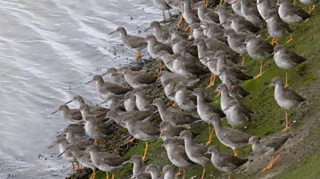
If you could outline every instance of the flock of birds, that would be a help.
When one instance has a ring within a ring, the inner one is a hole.
[[[142,68],[130,65],[117,68],[110,68],[103,74],[94,76],[87,84],[94,82],[98,93],[105,101],[106,107],[87,104],[81,96],[76,96],[56,110],[61,112],[62,118],[72,123],[61,133],[50,147],[58,144],[62,157],[71,162],[78,162],[81,166],[94,170],[90,178],[94,179],[96,168],[105,172],[108,179],[108,174],[127,163],[133,163],[132,178],[140,179],[149,178],[156,179],[160,178],[171,179],[181,176],[185,177],[185,169],[190,166],[195,165],[203,166],[201,179],[206,178],[204,165],[212,163],[214,167],[230,175],[236,169],[246,163],[248,159],[239,158],[238,149],[252,144],[253,153],[259,155],[273,155],[272,159],[263,170],[271,169],[280,154],[280,147],[292,136],[289,132],[280,137],[266,138],[262,139],[240,131],[238,127],[242,127],[250,122],[251,110],[238,100],[250,94],[240,86],[242,82],[253,78],[245,73],[242,56],[246,54],[253,59],[261,62],[261,67],[256,79],[263,74],[263,62],[273,56],[276,66],[287,71],[307,60],[277,42],[277,38],[289,36],[287,43],[292,41],[291,26],[300,23],[310,18],[310,14],[288,0],[233,0],[209,5],[213,8],[208,8],[209,2],[205,0],[194,3],[189,0],[153,0],[154,4],[162,10],[165,19],[166,11],[172,8],[181,11],[181,17],[176,28],[169,29],[154,20],[148,29],[154,32],[146,37],[128,34],[123,26],[111,33],[120,33],[122,42],[129,48],[137,51],[136,59],[141,60],[141,50],[147,48],[149,55],[154,59],[160,60],[160,74],[151,73]],[[121,129],[125,129],[132,137],[129,142],[135,139],[145,141],[145,150],[143,156],[133,156],[127,158],[103,149],[103,143],[114,133]],[[286,121],[284,131],[288,131],[289,127],[287,110],[299,105],[305,99],[289,88],[286,74],[285,82],[279,77],[272,78],[271,85],[275,86],[274,98],[278,105],[285,110],[285,117]],[[163,145],[172,164],[164,166],[162,173],[157,165],[151,164],[145,165],[148,148],[148,140],[163,140]],[[220,102],[221,109],[216,108],[206,99],[205,89],[197,87],[199,76],[211,73],[209,88],[214,85],[216,76],[220,79],[221,84],[217,85],[216,91],[221,95]],[[208,124],[209,128],[209,138],[206,144],[199,143],[194,140],[190,127],[197,122]],[[145,89],[157,81],[161,82],[164,95],[157,98],[148,94]],[[215,146],[210,146],[214,134],[220,142],[234,151],[233,155],[221,151]],[[255,35],[262,28],[267,28],[268,33],[272,39],[271,43]],[[311,5],[310,12],[319,0],[299,0],[304,4]],[[79,104],[79,109],[70,109],[67,104],[76,100]],[[151,119],[158,112],[161,119],[160,124]],[[232,127],[224,126],[221,121],[224,117]],[[182,23],[187,23],[187,28],[181,31]],[[167,106],[168,100],[173,102],[171,107]],[[179,172],[175,174],[175,167],[179,167]]]

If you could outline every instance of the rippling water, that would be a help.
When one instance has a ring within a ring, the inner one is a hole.
[[[75,94],[79,94],[94,102],[102,101],[97,96],[93,86],[86,86],[82,84],[88,80],[93,73],[97,73],[105,69],[105,67],[118,66],[132,60],[134,56],[133,52],[119,45],[119,39],[117,35],[110,36],[107,34],[119,26],[127,27],[129,32],[135,33],[147,27],[151,20],[162,20],[161,12],[153,7],[151,0],[88,0],[80,1],[58,0],[36,0],[32,1],[12,0],[0,0],[0,97],[1,101],[0,106],[0,178],[50,178],[62,178],[71,171],[69,164],[62,160],[56,158],[58,149],[47,150],[47,146],[53,141],[58,131],[62,130],[67,124],[57,115],[48,114],[64,102],[72,98]]]

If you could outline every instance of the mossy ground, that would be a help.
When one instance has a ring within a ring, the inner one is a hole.
[[[320,62],[319,58],[320,54],[320,12],[319,8],[312,13],[313,17],[306,22],[293,27],[294,31],[293,35],[294,39],[290,44],[286,44],[286,38],[280,39],[278,43],[283,44],[291,50],[307,58],[306,62],[289,71],[289,88],[293,89],[307,98],[307,103],[304,109],[297,108],[290,111],[289,117],[292,131],[298,131],[300,127],[305,121],[307,115],[318,112],[319,106],[319,88],[315,88],[315,83],[318,83],[319,76],[318,69],[320,66]],[[242,86],[251,93],[250,95],[240,101],[253,111],[252,118],[247,128],[242,130],[249,134],[263,137],[272,134],[279,133],[284,126],[284,111],[278,107],[273,98],[273,88],[269,87],[270,82],[273,77],[278,76],[284,77],[284,71],[276,67],[271,58],[265,62],[264,67],[265,72],[261,78],[246,81]],[[316,151],[316,147],[310,147],[305,154],[300,160],[290,161],[290,165],[286,163],[282,164],[288,166],[278,174],[276,178],[291,179],[297,178],[298,179],[303,178],[307,179],[315,178],[319,178],[320,152]],[[148,163],[154,163],[161,167],[170,163],[168,159],[164,148],[160,146],[163,143],[159,140],[149,142]],[[198,124],[192,127],[193,133],[197,135],[195,140],[205,143],[208,136],[208,129],[207,125]],[[317,143],[320,132],[320,126],[318,122],[310,131],[305,140],[307,145],[313,142]],[[253,76],[257,74],[259,70],[259,62],[251,59],[247,57],[245,63],[248,70],[247,73]],[[139,140],[124,156],[130,156],[134,154],[138,155],[142,155],[144,149],[145,143]],[[207,172],[205,178],[227,178],[222,173],[215,169],[211,164],[205,167]],[[129,178],[132,166],[129,164],[114,172],[117,179]],[[202,168],[196,165],[187,169],[186,178],[190,178],[196,176],[195,178],[200,178]],[[268,173],[255,172],[244,174],[234,174],[233,178],[260,178]],[[213,139],[213,145],[218,145],[223,151],[231,153],[231,150],[223,146],[215,139]],[[200,86],[206,87],[210,77],[207,74],[201,81]],[[250,147],[241,150],[241,156],[246,157],[250,152]],[[210,98],[214,98],[214,92],[215,86],[207,91]],[[101,172],[97,172],[96,179],[105,178],[105,174]],[[219,98],[215,98],[214,105],[218,105]],[[267,36],[262,32],[261,39]],[[276,169],[280,164],[275,166]]]

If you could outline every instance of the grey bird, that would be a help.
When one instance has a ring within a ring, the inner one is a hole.
[[[249,160],[247,159],[242,159],[235,156],[230,155],[225,153],[222,153],[217,147],[213,147],[213,146],[208,149],[208,153],[212,154],[211,155],[211,161],[215,168],[216,168],[221,171],[228,173],[230,179],[230,177],[231,173],[244,164]]]
[[[153,34],[157,40],[159,42],[164,44],[168,46],[171,46],[171,36],[169,30],[161,26],[159,22],[157,21],[152,21],[149,28],[147,29],[151,29],[153,30]]]
[[[273,46],[269,43],[261,39],[254,36],[248,36],[246,39],[245,44],[246,42],[246,49],[249,56],[254,59],[260,61],[260,69],[259,73],[255,78],[261,77],[263,73],[263,60],[265,60],[271,56],[272,56],[273,52]]]
[[[101,115],[105,114],[110,111],[109,110],[109,109],[96,105],[88,105],[89,108],[91,112],[96,113],[101,113]],[[77,94],[74,98],[64,104],[72,103],[70,102],[75,101],[77,101],[79,104],[79,108],[80,108],[86,104],[85,101],[82,96],[78,95]]]
[[[138,179],[151,179],[151,175],[150,174],[145,172],[146,165],[145,164],[141,159],[141,157],[136,155],[132,155],[134,156],[131,156],[129,160],[128,161],[128,162],[133,164],[132,175],[131,179],[137,178]]]
[[[170,11],[171,7],[165,0],[152,0],[154,5],[159,9],[162,10],[163,14],[164,21],[166,19],[165,12],[166,11],[168,11],[169,15],[169,18],[171,18],[171,15],[169,9]]]
[[[276,11],[275,12],[279,11],[278,10],[278,8],[276,4],[278,2],[271,0],[257,0],[256,3],[257,8],[259,13],[264,20],[267,18],[268,13]]]
[[[230,29],[231,27],[230,28],[231,23],[230,18],[231,14],[227,12],[226,7],[223,5],[219,5],[215,7],[215,11],[218,15],[219,16],[219,20],[220,24],[225,28],[223,29]]]
[[[278,13],[281,19],[288,24],[294,24],[299,23],[311,17],[310,15],[301,8],[293,4],[288,0],[279,0],[278,2],[279,4]]]
[[[197,111],[202,121],[206,122],[209,126],[209,136],[208,140],[207,145],[211,144],[212,135],[214,132],[212,128],[211,127],[210,121],[210,117],[215,116],[213,117],[221,118],[225,117],[225,115],[221,110],[216,108],[208,102],[206,101],[204,91],[202,88],[198,88],[194,89],[193,94],[194,95],[197,97]]]
[[[274,93],[274,98],[276,102],[280,107],[284,109],[285,113],[285,128],[281,131],[287,131],[290,127],[289,128],[288,115],[287,110],[288,110],[298,105],[302,102],[306,100],[294,91],[290,89],[284,87],[283,80],[279,77],[274,77],[272,80],[271,85],[274,86],[275,86]]]
[[[199,19],[202,22],[203,21],[219,23],[219,17],[215,12],[213,9],[210,9],[206,7],[204,3],[197,3],[195,7],[197,8],[197,12]]]
[[[124,107],[127,112],[133,111],[137,111],[138,110],[136,104],[136,99],[135,95],[131,94],[129,96],[125,97],[124,103]]]
[[[182,38],[179,36],[175,34],[179,33],[178,31],[173,29],[172,31],[171,29],[171,37],[172,51],[176,54],[181,54],[182,52],[186,52],[190,54],[195,56],[197,55],[197,51],[196,46],[194,46],[192,42]]]
[[[178,107],[183,110],[186,111],[192,111],[196,109],[196,100],[195,96],[192,95],[192,91],[188,89],[188,87],[184,85],[178,84],[176,87],[175,102],[176,102]]]
[[[118,168],[122,167],[122,165],[126,164],[128,160],[128,159],[122,157],[118,155],[112,153],[101,151],[101,150],[98,146],[94,145],[90,145],[86,150],[90,155],[92,162],[99,170],[106,172],[106,176],[108,176],[108,173],[113,171]],[[112,178],[114,178],[114,173],[112,173]]]
[[[237,149],[248,145],[249,139],[251,136],[245,133],[235,129],[223,126],[223,125],[220,119],[218,118],[213,118],[215,117],[211,118],[210,117],[210,121],[214,127],[217,138],[222,144],[230,148],[234,151],[234,155],[237,156],[239,156],[239,152]]]
[[[66,105],[61,105],[57,110],[51,113],[52,114],[57,113],[55,112],[61,111],[61,115],[63,119],[69,122],[74,123],[79,123],[77,122],[82,121],[82,117],[81,113],[79,109],[71,109]]]
[[[189,125],[173,125],[168,121],[162,121],[160,124],[160,138],[164,141],[169,138],[178,137],[182,131],[187,129],[190,128]]]
[[[116,68],[110,67],[112,68],[108,68],[102,75],[102,76],[106,76],[109,80],[111,82],[115,83],[124,87],[127,87],[128,85],[125,80],[123,75],[121,74],[117,68]]]
[[[130,88],[126,88],[117,84],[111,82],[105,81],[103,79],[101,75],[94,75],[92,80],[89,81],[84,84],[90,84],[88,83],[94,82],[96,83],[96,87],[97,91],[103,98],[107,98],[111,95],[113,94],[118,95],[124,94],[131,90]]]
[[[307,60],[307,59],[303,57],[288,49],[281,45],[278,45],[274,47],[274,54],[273,58],[276,65],[280,68],[286,70],[285,75],[285,87],[289,86],[288,85],[288,70],[292,68],[293,68],[301,63],[302,63]]]
[[[146,166],[145,172],[150,174],[152,179],[163,179],[163,175],[162,177],[161,172],[158,166],[154,164],[150,164]]]
[[[147,153],[148,149],[149,146],[147,141],[150,140],[157,139],[160,133],[160,130],[158,125],[149,121],[146,120],[142,121],[136,121],[126,118],[128,119],[123,119],[122,122],[123,124],[120,126],[124,126],[128,131],[131,136],[133,136],[133,138],[145,141],[145,148],[144,153],[142,159],[143,161],[146,160]]]
[[[246,46],[245,42],[246,38],[246,35],[240,34],[236,34],[234,30],[230,29],[229,30],[225,30],[224,35],[225,36],[227,37],[227,41],[230,48],[234,51],[238,53],[242,58],[241,66],[242,65],[243,67],[244,63],[244,55],[246,52]]]
[[[267,24],[267,26],[268,34],[273,38],[272,41],[272,45],[278,44],[277,39],[289,34],[292,33],[292,29],[289,26],[289,25],[282,21],[280,17],[277,12],[278,11],[270,11],[266,16],[265,20]],[[290,34],[289,41],[291,37],[291,35]]]
[[[227,39],[223,36],[224,31],[223,27],[219,24],[211,22],[212,23],[208,22],[205,21],[200,23],[200,26],[203,30],[204,35],[210,38],[213,38],[225,43],[227,43]]]
[[[153,109],[148,111],[134,111],[126,112],[110,111],[107,115],[106,117],[112,119],[114,122],[123,127],[125,127],[123,121],[129,120],[136,121],[140,121],[149,119],[154,113]]]
[[[162,71],[160,74],[160,80],[162,85],[164,86],[164,82],[170,79],[174,81],[175,82],[179,83],[184,84],[189,87],[191,87],[197,84],[199,80],[200,79],[188,79],[181,75],[176,74],[168,71]]]
[[[261,16],[260,17],[259,11],[258,11],[256,2],[251,1],[247,0],[240,0],[241,2],[241,11],[244,18],[248,21],[257,26],[262,27],[265,23]]]
[[[231,23],[230,24],[231,29],[233,29],[237,34],[241,34],[248,35],[253,34],[259,31],[260,29],[259,27],[255,25],[241,17],[235,14],[231,14],[229,20],[230,18]]]
[[[183,169],[190,166],[193,164],[191,160],[188,157],[186,153],[184,145],[180,145],[178,140],[172,139],[167,139],[163,144],[166,150],[168,158],[172,164],[178,167],[183,170],[183,179],[185,174],[185,169]],[[178,174],[180,174],[179,172]]]
[[[144,72],[131,71],[131,70],[127,68],[124,68],[119,71],[124,75],[124,77],[125,79],[129,85],[133,88],[138,88],[148,86],[148,85],[153,83],[157,80],[157,76],[150,73]]]
[[[193,140],[193,136],[190,130],[185,130],[180,133],[180,138],[184,139],[184,144],[186,153],[189,159],[193,162],[197,164],[202,166],[203,168],[202,174],[200,178],[203,179],[205,176],[205,170],[204,166],[208,163],[210,162],[210,155],[206,154],[207,150],[207,148],[205,145],[198,143],[197,143]]]
[[[196,14],[193,13],[193,11],[191,7],[191,0],[184,0],[183,7],[182,15],[186,22],[190,25],[195,23],[199,23],[200,21]]]
[[[292,137],[292,134],[288,134],[280,137],[276,137],[269,139],[262,139],[258,137],[254,136],[250,137],[249,142],[252,146],[252,151],[253,149],[254,154],[267,155],[269,155],[274,154],[272,158],[272,159],[263,170],[264,171],[273,168],[274,164],[278,159],[280,157],[281,151],[280,152],[281,147],[285,144],[290,137]]]
[[[123,27],[118,27],[116,30],[108,34],[114,34],[112,33],[118,32],[120,33],[120,37],[124,45],[125,45],[129,48],[137,50],[136,51],[136,60],[140,60],[141,58],[141,50],[147,47],[147,43],[145,42],[145,38],[140,36],[135,35],[131,35],[127,33],[126,29]]]
[[[168,46],[162,43],[158,42],[154,35],[148,35],[146,38],[146,42],[148,43],[147,48],[150,56],[154,59],[156,59],[160,57],[160,52],[163,50],[168,52],[172,54],[173,53],[171,47]]]
[[[155,105],[158,109],[162,121],[170,122],[169,123],[174,126],[188,124],[192,123],[196,121],[201,120],[189,114],[176,109],[168,108],[166,108],[166,107],[163,100],[159,98],[157,98],[153,101],[153,105]]]
[[[178,57],[181,54],[171,54],[167,51],[162,50],[159,54],[159,56],[168,70],[170,70],[172,72],[174,71],[173,67],[173,63],[174,59]]]
[[[169,80],[164,81],[162,84],[164,91],[166,97],[173,102],[172,107],[175,107],[176,104],[175,99],[176,89],[175,91],[177,83],[176,81],[172,79],[167,79]]]
[[[166,165],[164,166],[162,171],[164,176],[163,179],[177,179],[177,177],[175,177],[174,172],[174,167],[171,165]]]
[[[133,94],[135,95],[136,99],[136,105],[138,110],[141,111],[147,111],[151,109],[151,104],[153,100],[154,99],[150,96],[147,96],[143,90],[141,89],[136,89]]]
[[[235,13],[240,16],[243,16],[241,10],[241,1],[235,0],[226,0],[227,3],[230,4],[233,11]]]

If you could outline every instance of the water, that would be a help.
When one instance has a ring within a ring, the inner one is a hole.
[[[62,160],[56,158],[58,149],[47,150],[47,146],[53,141],[58,131],[62,130],[67,124],[57,115],[49,114],[64,102],[71,99],[75,94],[79,94],[94,102],[102,101],[96,94],[94,85],[86,86],[82,84],[89,80],[91,75],[103,71],[107,67],[119,66],[132,60],[135,53],[119,45],[119,35],[107,35],[118,26],[127,27],[129,32],[135,33],[147,27],[152,20],[162,20],[162,12],[152,6],[152,1],[146,0],[93,0],[79,1],[57,0],[30,1],[14,0],[0,0],[0,95],[1,102],[0,107],[0,178],[62,178],[71,172],[69,164]],[[117,51],[117,56],[114,55],[113,51]]]

